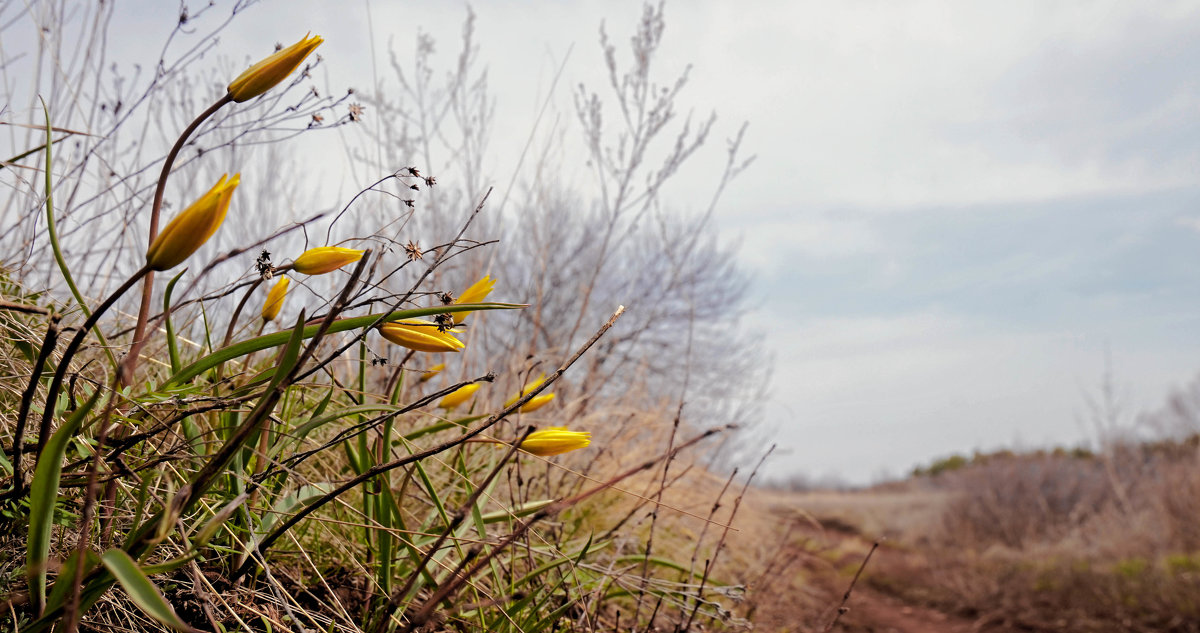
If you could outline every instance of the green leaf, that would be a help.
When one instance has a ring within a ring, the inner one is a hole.
[[[102,563],[117,580],[133,602],[147,615],[162,624],[177,630],[191,632],[192,628],[187,625],[178,617],[162,595],[137,564],[125,551],[118,549],[111,549],[101,556]]]
[[[35,608],[39,613],[46,601],[47,568],[55,508],[57,503],[64,457],[67,446],[78,430],[85,416],[93,409],[103,392],[97,389],[86,402],[75,411],[59,428],[46,443],[38,459],[33,479],[31,483],[29,529],[27,540],[27,573],[30,594]]]
[[[481,515],[480,519],[483,523],[488,524],[497,522],[512,518],[527,516],[553,503],[556,499],[543,499],[545,500],[531,501],[517,505],[510,509],[494,511]]]
[[[364,404],[341,409],[331,414],[318,417],[316,413],[313,417],[290,433],[290,438],[295,444],[299,445],[307,435],[318,428],[327,424],[349,416],[375,412],[395,412],[401,410],[401,407],[382,404]],[[278,451],[284,445],[280,442],[272,451]]]
[[[213,516],[208,522],[196,535],[192,540],[192,549],[199,550],[205,546],[223,525],[249,496],[249,494],[241,494],[235,498]]]
[[[286,517],[312,502],[326,495],[333,489],[333,485],[329,483],[305,484],[295,491],[283,496],[274,503],[271,510],[264,515],[260,527],[254,531],[259,535],[265,535],[269,533],[280,515]]]
[[[60,569],[56,582],[52,588],[47,604],[49,605],[62,604],[67,599],[67,595],[77,571],[79,550],[73,550]],[[83,572],[85,576],[100,563],[99,557],[88,548],[85,558],[85,566]]]
[[[172,373],[176,373],[180,370],[181,364],[178,349],[175,331],[171,320],[169,316],[170,312],[170,303],[174,287],[183,275],[188,269],[184,267],[168,284],[164,292],[163,303],[164,314],[168,315],[165,322],[169,357]]]
[[[253,352],[272,348],[286,343],[292,336],[292,330],[285,330],[235,343],[215,351],[185,367],[170,378],[165,385],[186,383],[209,369],[228,361]],[[479,303],[413,309],[367,315],[336,320],[331,324],[326,333],[330,334],[339,333],[366,327],[383,317],[384,322],[455,312],[504,309],[518,309],[527,307],[523,304]],[[321,324],[316,323],[303,328],[302,338],[311,338],[319,331]]]
[[[90,318],[92,313],[77,286],[63,256],[56,229],[53,205],[52,184],[52,129],[48,110],[43,99],[42,105],[46,123],[45,128],[46,137],[45,148],[45,202],[47,226],[47,232],[56,262],[72,294],[76,300],[85,318]],[[112,366],[117,368],[117,361],[110,345],[98,327],[94,327],[94,331]]]

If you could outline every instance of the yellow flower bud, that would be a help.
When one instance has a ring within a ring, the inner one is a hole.
[[[238,76],[228,87],[228,93],[234,102],[242,102],[263,94],[282,81],[297,68],[304,59],[324,40],[319,36],[309,37],[307,33],[305,38],[290,46],[280,50],[255,64]]]
[[[520,412],[525,413],[535,411],[551,401],[557,396],[553,393],[539,394],[520,408]],[[526,386],[515,396],[506,401],[504,405],[506,407],[510,406],[530,392],[539,387],[545,380],[545,376],[543,373],[540,377]]]
[[[271,289],[263,306],[261,314],[264,322],[269,322],[275,319],[281,309],[291,280],[287,276],[282,276],[276,284]]]
[[[519,447],[522,451],[540,456],[552,456],[584,448],[590,445],[590,433],[570,431],[565,427],[554,427],[546,429],[535,431],[526,437]]]
[[[478,383],[464,385],[464,386],[448,394],[439,402],[438,407],[449,411],[456,408],[471,398],[480,387]]]
[[[294,260],[292,267],[297,272],[309,275],[318,275],[327,273],[359,260],[365,251],[338,247],[318,247],[306,251]]]
[[[534,411],[540,408],[557,397],[555,393],[549,393],[547,394],[541,394],[533,398],[527,403],[520,408],[520,412],[527,413]]]
[[[454,302],[454,304],[477,303],[483,301],[493,289],[496,282],[488,276],[485,276],[467,289]],[[470,312],[458,312],[452,314],[453,322],[457,324],[462,322]]]
[[[386,323],[379,327],[380,332],[384,338],[391,342],[417,351],[428,352],[456,352],[466,346],[449,332],[439,332],[437,324],[429,321],[414,319],[409,319],[396,322]]]
[[[427,382],[433,378],[445,368],[445,364],[443,362],[442,364],[438,364],[422,372],[418,380],[421,383]]]
[[[215,186],[172,220],[156,237],[147,252],[147,263],[152,270],[159,271],[169,270],[181,263],[191,255],[213,235],[225,218],[233,192],[240,182],[240,174],[235,174],[231,179],[224,174]]]

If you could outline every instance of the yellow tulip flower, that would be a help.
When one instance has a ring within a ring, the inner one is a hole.
[[[226,215],[233,192],[240,182],[240,174],[235,174],[231,179],[224,174],[214,187],[173,219],[156,237],[146,253],[147,262],[151,270],[160,271],[168,270],[183,262],[211,237],[221,225]]]
[[[439,402],[438,407],[449,411],[453,410],[471,398],[480,387],[479,383],[470,383],[448,394]]]
[[[262,94],[281,82],[298,67],[303,60],[324,40],[319,36],[309,37],[307,33],[304,39],[290,46],[280,50],[255,64],[238,76],[228,87],[228,93],[233,102],[242,102]]]
[[[433,378],[445,368],[445,364],[443,362],[442,364],[438,364],[423,371],[418,379],[421,384]]]
[[[383,337],[391,342],[417,351],[428,352],[456,352],[466,346],[449,332],[439,332],[437,324],[429,321],[414,319],[409,319],[396,322],[386,323],[378,327]]]
[[[553,393],[545,393],[534,397],[520,408],[520,412],[526,413],[531,412],[540,408],[551,401],[557,396]],[[541,385],[545,380],[545,376],[543,373],[540,377],[523,388],[520,393],[506,401],[504,405],[506,407],[510,406],[518,400]]]
[[[297,272],[309,275],[318,275],[327,273],[359,260],[365,251],[338,247],[317,247],[306,251],[294,260],[292,267]]]
[[[456,304],[477,303],[483,301],[493,289],[496,282],[488,276],[484,277],[465,290],[453,303]],[[470,312],[458,312],[452,314],[453,322],[457,324],[461,323]]]
[[[556,455],[590,446],[590,433],[570,431],[565,427],[553,427],[543,430],[535,431],[526,437],[519,447],[522,451],[543,457]]]
[[[282,276],[279,280],[271,289],[263,306],[261,314],[264,322],[269,322],[275,319],[279,313],[281,309],[291,280],[287,276]]]

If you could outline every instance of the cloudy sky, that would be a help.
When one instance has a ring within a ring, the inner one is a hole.
[[[1095,437],[1083,399],[1100,381],[1108,348],[1117,386],[1130,413],[1158,406],[1171,388],[1188,383],[1200,368],[1200,74],[1200,3],[1062,2],[723,2],[712,0],[668,3],[659,78],[667,82],[690,63],[694,65],[681,102],[699,114],[718,113],[711,154],[681,174],[671,200],[682,209],[704,204],[726,138],[749,121],[745,148],[759,159],[729,192],[715,219],[724,240],[740,243],[742,264],[755,275],[755,309],[747,323],[769,341],[776,365],[766,422],[786,453],[771,466],[773,475],[795,470],[864,482],[957,451],[1086,441]],[[569,115],[571,86],[604,83],[597,33],[602,20],[620,46],[632,34],[642,3],[628,0],[481,2],[475,6],[480,53],[497,99],[496,126],[487,163],[497,183],[507,181],[559,63],[566,69],[553,106]],[[444,56],[453,56],[466,6],[450,2],[276,2],[255,5],[234,23],[221,45],[257,58],[263,39],[288,43],[310,29],[323,35],[327,72],[346,83],[369,82],[372,60],[382,64],[390,37],[406,51],[419,28],[437,37]],[[166,3],[132,3],[119,10],[112,28],[153,42],[177,11]]]

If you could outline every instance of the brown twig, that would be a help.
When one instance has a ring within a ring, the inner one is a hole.
[[[493,547],[489,553],[478,560],[467,572],[454,574],[433,593],[409,619],[408,625],[402,630],[409,632],[418,630],[433,617],[435,607],[449,597],[496,556],[519,538],[536,523],[547,518],[552,517],[600,492],[607,490],[621,481],[636,474],[650,469],[663,460],[672,460],[681,451],[694,445],[707,438],[727,430],[729,426],[723,426],[710,429],[681,444],[669,452],[628,470],[595,487],[568,499],[559,500],[533,514],[528,520],[522,523],[509,535]]]
[[[27,424],[28,413],[47,359],[54,349],[59,331],[58,327],[61,315],[53,313],[50,317],[46,333],[41,347],[32,369],[32,379],[23,393],[14,435],[13,446],[13,483],[11,492],[15,495],[20,495],[24,486],[23,481],[22,458],[24,447],[24,437]]]
[[[420,576],[424,574],[427,566],[445,542],[458,528],[483,494],[519,448],[521,442],[536,429],[532,426],[528,426],[517,441],[511,444],[508,449],[485,479],[476,488],[455,514],[450,523],[429,548],[403,585],[390,596],[386,607],[373,628],[371,633],[382,633],[386,628],[392,611],[397,607],[412,588]],[[464,557],[464,563],[472,557]]]
[[[265,551],[283,534],[310,514],[344,493],[360,484],[381,474],[409,464],[423,460],[446,451],[479,435],[518,409],[551,385],[580,357],[613,326],[624,311],[624,307],[620,306],[589,340],[585,343],[537,388],[532,390],[509,406],[491,416],[479,426],[456,438],[430,448],[390,462],[372,467],[307,505],[274,529],[261,543],[260,548]],[[251,571],[251,561],[247,561],[234,573],[234,581]]]
[[[881,541],[875,541],[857,570],[838,607],[834,619],[827,624],[821,633],[829,633],[836,625],[842,615],[850,610],[846,605],[857,582],[873,554],[879,546]]]

